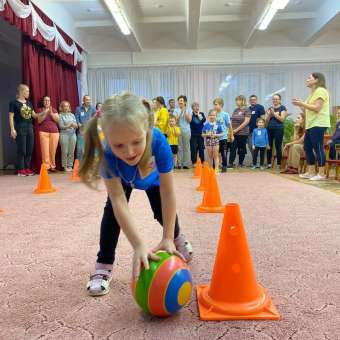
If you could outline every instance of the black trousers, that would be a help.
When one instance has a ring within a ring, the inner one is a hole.
[[[245,156],[247,152],[247,149],[246,149],[248,137],[247,135],[234,135],[234,140],[231,146],[231,150],[230,154],[229,163],[232,166],[236,158],[236,150],[239,157],[239,165],[243,165],[243,163]]]
[[[34,139],[33,124],[26,124],[20,126],[20,125],[16,127],[17,135],[16,139],[17,151],[17,170],[21,170],[30,168],[30,165],[33,151]]]
[[[190,142],[191,158],[192,164],[195,164],[197,160],[197,151],[199,154],[199,159],[200,157],[202,164],[204,161],[204,140],[202,136],[200,135],[191,135]]]
[[[117,245],[120,233],[120,227],[114,215],[112,205],[110,200],[108,196],[105,206],[101,224],[100,237],[100,249],[97,255],[97,262],[105,264],[113,264],[115,259],[115,252]],[[146,191],[150,204],[154,214],[154,218],[163,226],[162,213],[161,200],[159,186],[155,187],[152,187],[147,190]],[[127,200],[129,201],[133,188],[123,185],[124,190]],[[176,214],[175,227],[175,231],[174,236],[175,238],[179,235],[180,229],[177,216]]]
[[[269,144],[270,148],[267,152],[267,163],[271,165],[272,159],[272,152],[274,141],[275,143],[275,147],[277,160],[277,164],[279,165],[281,164],[282,156],[282,145],[284,133],[284,129],[267,129],[268,133]]]
[[[253,153],[253,165],[256,166],[257,164],[258,153],[260,152],[260,166],[263,166],[264,164],[264,159],[266,147],[255,147],[255,149]]]
[[[227,140],[228,139],[224,139],[219,141],[219,151],[221,155],[222,161],[222,167],[227,167],[228,163],[227,161],[228,145],[229,144]]]

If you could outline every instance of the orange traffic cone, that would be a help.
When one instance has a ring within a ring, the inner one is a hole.
[[[201,179],[200,184],[196,189],[198,191],[204,191],[206,187],[209,180],[209,164],[206,162],[205,162],[202,169],[201,175]]]
[[[78,174],[79,166],[79,161],[77,158],[74,163],[72,177],[71,175],[71,180],[74,181],[80,181],[80,178]]]
[[[50,179],[48,175],[48,171],[47,170],[46,165],[42,164],[41,167],[38,185],[36,189],[32,192],[36,194],[47,193],[51,193],[56,191],[56,190],[52,185]]]
[[[196,209],[198,212],[203,213],[223,213],[224,209],[224,208],[221,201],[220,194],[216,177],[214,169],[209,168],[209,177],[208,184],[205,189],[203,197],[202,202]]]
[[[193,177],[191,178],[196,179],[197,179],[201,177],[202,169],[202,165],[201,160],[199,157],[194,171]]]
[[[197,285],[197,295],[199,308],[200,318],[204,320],[257,319],[263,319],[278,320],[280,316],[276,308],[272,303],[271,299],[264,288],[257,283],[247,242],[246,234],[244,230],[239,204],[231,203],[225,206],[224,218],[223,222],[213,271],[210,285]]]

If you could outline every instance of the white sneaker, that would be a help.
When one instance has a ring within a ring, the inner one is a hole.
[[[87,284],[87,291],[90,296],[100,296],[104,295],[108,293],[110,289],[110,283],[112,279],[112,274],[111,270],[101,269],[97,269],[94,274],[90,276],[90,279]]]
[[[326,178],[326,176],[323,176],[319,174],[316,175],[310,178],[311,181],[316,181],[325,180]]]
[[[316,175],[310,174],[307,172],[306,173],[300,174],[299,177],[305,179],[310,179]]]
[[[180,234],[174,241],[176,248],[183,256],[187,262],[191,262],[190,261],[192,258],[193,252],[191,243],[187,240],[183,234]]]

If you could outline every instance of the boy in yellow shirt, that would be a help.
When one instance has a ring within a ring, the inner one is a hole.
[[[172,151],[173,155],[174,167],[177,168],[177,163],[178,143],[178,138],[180,135],[180,129],[176,124],[176,117],[172,115],[170,115],[169,119],[169,123],[166,131],[167,139]]]

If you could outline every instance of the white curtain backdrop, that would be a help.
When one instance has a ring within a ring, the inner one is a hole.
[[[325,74],[328,88],[331,94],[331,106],[340,105],[340,64],[324,64],[292,64],[225,66],[221,65],[211,66],[177,66],[145,67],[132,67],[101,69],[88,69],[88,83],[89,93],[95,101],[103,101],[112,94],[127,90],[150,99],[160,95],[164,97],[166,101],[172,98],[176,98],[182,94],[187,95],[189,105],[194,101],[200,102],[201,109],[205,112],[212,107],[212,102],[215,97],[221,96],[225,102],[225,110],[231,112],[235,107],[235,97],[240,94],[248,97],[253,94],[257,95],[260,103],[267,107],[271,106],[271,95],[278,92],[281,94],[283,103],[294,116],[299,110],[291,104],[292,98],[297,97],[306,98],[309,92],[305,85],[305,80],[311,72],[320,72]]]

